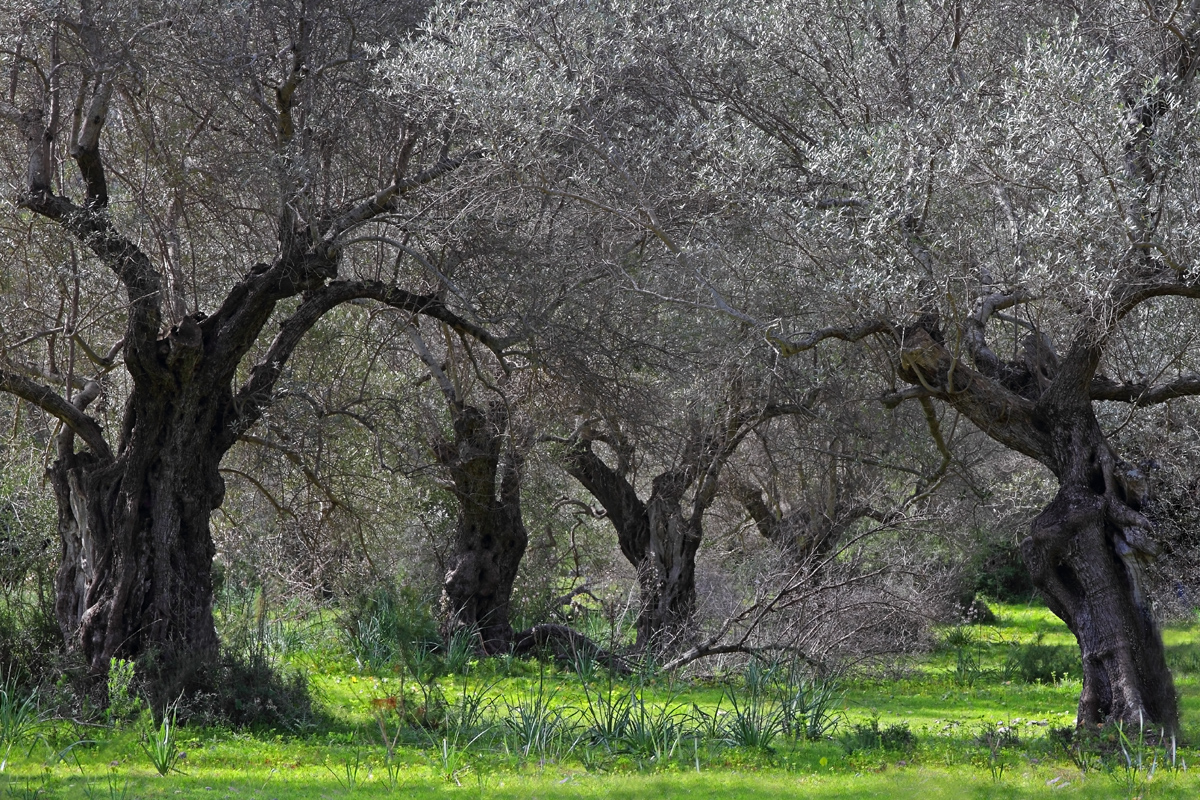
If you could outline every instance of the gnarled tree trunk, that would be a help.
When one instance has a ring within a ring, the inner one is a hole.
[[[343,249],[354,241],[347,233],[393,209],[403,194],[455,170],[465,159],[441,158],[420,174],[404,176],[413,139],[407,141],[390,183],[366,199],[328,208],[305,195],[309,181],[283,182],[278,225],[278,249],[271,263],[255,263],[210,313],[179,317],[179,298],[171,296],[170,264],[158,264],[108,213],[109,192],[100,142],[124,57],[114,58],[103,39],[112,31],[94,22],[86,3],[74,25],[82,60],[54,67],[81,83],[70,91],[79,118],[69,145],[83,193],[79,201],[56,191],[55,137],[64,133],[56,109],[70,101],[38,90],[25,96],[26,112],[0,103],[0,117],[15,120],[28,145],[28,170],[21,205],[67,234],[113,272],[125,297],[107,310],[108,295],[93,307],[98,316],[125,313],[125,332],[103,365],[110,368],[119,351],[129,387],[121,427],[110,440],[86,407],[102,392],[98,377],[72,398],[79,376],[0,363],[0,389],[33,403],[65,424],[51,476],[58,505],[62,559],[57,576],[56,612],[68,649],[81,654],[94,681],[103,679],[113,657],[139,659],[157,701],[169,699],[216,655],[218,643],[212,616],[212,541],[208,520],[225,495],[218,467],[222,457],[272,402],[275,384],[299,342],[326,313],[341,304],[369,299],[411,314],[432,316],[500,352],[494,340],[477,326],[456,316],[436,297],[415,295],[379,281],[336,280]],[[279,137],[267,160],[275,162],[294,150],[296,88],[311,75],[308,62],[311,24],[300,18],[270,116]],[[281,301],[298,298],[257,363],[250,356]],[[38,381],[47,378],[68,388],[66,397]],[[299,208],[313,212],[301,222]]]
[[[662,654],[678,649],[692,624],[696,605],[696,556],[703,537],[703,517],[715,500],[720,472],[743,439],[756,425],[774,416],[805,411],[801,406],[757,404],[747,395],[740,376],[735,375],[729,380],[725,401],[707,421],[693,420],[680,465],[653,477],[650,496],[644,503],[628,478],[631,447],[618,435],[600,435],[581,428],[568,442],[564,467],[600,502],[616,532],[623,555],[636,570],[641,595],[637,624],[637,647]],[[617,452],[619,464],[614,468],[605,463],[591,448],[594,441],[605,441]]]
[[[130,401],[124,447],[111,462],[98,459],[90,452],[75,452],[69,434],[62,438],[59,455],[50,472],[57,502],[62,556],[57,577],[56,611],[61,628],[72,645],[78,647],[91,673],[102,676],[113,657],[153,656],[145,665],[156,673],[154,683],[160,695],[175,694],[216,658],[218,643],[212,615],[212,561],[215,551],[209,528],[210,514],[223,500],[224,484],[217,468],[231,440],[219,434],[224,403],[187,382],[184,391],[139,394]]]
[[[1129,487],[1133,484],[1120,471],[1089,406],[1070,416],[1049,415],[1056,423],[1051,434],[1065,461],[1056,498],[1033,520],[1031,535],[1022,542],[1022,553],[1033,580],[1051,610],[1064,621],[1076,637],[1082,654],[1083,680],[1076,721],[1093,726],[1112,719],[1158,726],[1175,733],[1178,725],[1178,706],[1173,681],[1166,663],[1162,639],[1149,598],[1143,590],[1143,562],[1155,553],[1148,520],[1139,512],[1145,499]]]
[[[459,506],[454,554],[445,578],[443,592],[444,630],[447,634],[464,626],[477,630],[485,653],[493,654],[509,650],[514,635],[509,612],[514,582],[529,539],[521,515],[520,483],[523,460],[516,447],[503,447],[508,435],[508,416],[499,402],[485,412],[473,406],[460,406],[453,410],[454,441],[436,444],[438,458],[449,471]]]
[[[1060,487],[1054,499],[1033,522],[1030,536],[1022,542],[1022,553],[1036,587],[1076,637],[1082,656],[1083,684],[1076,723],[1089,726],[1111,721],[1159,727],[1171,734],[1178,729],[1178,703],[1153,609],[1143,589],[1143,562],[1156,555],[1151,522],[1142,512],[1147,499],[1129,471],[1123,471],[1100,427],[1092,405],[1094,397],[1121,395],[1108,379],[1097,377],[1101,338],[1086,326],[1061,362],[1043,337],[1030,337],[1021,360],[1001,363],[978,335],[968,340],[978,372],[957,360],[945,346],[933,319],[902,334],[901,375],[924,391],[954,406],[994,439],[1045,464],[1056,476]],[[980,331],[999,301],[988,297],[970,323]]]
[[[639,588],[639,608],[636,624],[638,649],[662,651],[674,645],[690,623],[695,607],[695,556],[702,539],[701,515],[685,517],[682,506],[683,497],[694,481],[691,468],[665,472],[653,478],[651,497],[644,503],[621,469],[613,469],[594,453],[588,439],[573,443],[568,452],[565,467],[601,504],[616,532],[621,551],[636,571]]]

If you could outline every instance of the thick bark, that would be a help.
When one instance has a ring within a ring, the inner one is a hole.
[[[195,359],[176,358],[168,368],[174,380],[161,382],[154,389],[135,393],[127,406],[121,446],[113,459],[102,458],[89,451],[76,452],[70,432],[60,437],[58,458],[49,470],[57,502],[62,556],[57,576],[56,616],[70,647],[81,654],[91,675],[105,675],[111,658],[141,658],[159,697],[185,688],[197,670],[216,659],[218,643],[212,616],[212,561],[215,550],[209,529],[210,514],[223,500],[224,484],[217,467],[228,446],[219,434],[231,400],[229,392],[214,391]]]
[[[695,556],[702,539],[701,514],[685,517],[682,506],[684,494],[693,483],[691,470],[665,472],[654,478],[650,499],[643,503],[625,476],[607,465],[592,451],[590,442],[581,442],[571,448],[565,467],[602,505],[617,534],[622,553],[636,570],[640,594],[640,604],[636,626],[638,648],[659,651],[668,650],[688,628],[695,609]]]
[[[508,436],[508,417],[499,403],[486,412],[472,406],[461,406],[454,410],[454,440],[436,445],[439,460],[448,468],[459,505],[455,550],[443,587],[443,609],[446,615],[445,632],[467,626],[477,631],[486,654],[505,652],[511,647],[514,634],[509,614],[513,585],[529,539],[521,515],[520,490],[522,459],[515,447],[503,447]]]
[[[1150,599],[1143,590],[1143,563],[1154,555],[1149,522],[1138,512],[1142,501],[1115,470],[1113,456],[1089,408],[1077,420],[1062,419],[1056,427],[1073,460],[1052,503],[1033,521],[1031,535],[1022,542],[1022,553],[1034,582],[1053,612],[1064,621],[1080,643],[1083,669],[1083,684],[1076,722],[1092,726],[1116,719],[1131,725],[1147,724],[1175,733],[1179,724],[1177,698]]]
[[[901,357],[902,377],[955,407],[996,440],[1034,457],[1053,471],[1060,484],[1056,497],[1033,522],[1031,534],[1022,544],[1022,552],[1036,587],[1076,637],[1081,651],[1084,678],[1077,719],[1079,726],[1113,721],[1164,728],[1170,734],[1178,728],[1178,703],[1152,607],[1143,590],[1143,563],[1155,555],[1151,523],[1141,512],[1147,500],[1122,470],[1098,423],[1091,403],[1100,346],[1095,331],[1083,329],[1071,351],[1060,360],[1050,352],[1006,364],[975,358],[980,373],[957,361],[942,344],[936,328],[906,331]]]
[[[642,599],[637,623],[638,641],[656,651],[667,652],[677,648],[690,627],[696,606],[695,559],[702,537],[701,514],[684,515],[682,507],[683,495],[691,481],[686,474],[671,471],[655,478],[651,496],[647,506],[648,539],[644,555],[637,567]]]

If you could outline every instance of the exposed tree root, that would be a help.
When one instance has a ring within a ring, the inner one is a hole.
[[[550,623],[536,625],[514,635],[513,652],[517,655],[526,655],[540,648],[549,649],[557,660],[574,665],[579,654],[586,654],[616,673],[623,675],[632,675],[632,670],[627,660],[618,654],[605,649],[585,635],[565,625]]]

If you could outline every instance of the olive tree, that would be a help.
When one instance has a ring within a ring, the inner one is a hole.
[[[434,188],[477,157],[457,148],[452,125],[422,127],[383,92],[373,92],[372,46],[406,31],[415,14],[406,4],[362,2],[251,3],[235,8],[201,2],[167,6],[156,19],[135,5],[80,0],[76,5],[8,5],[2,13],[4,93],[2,159],[17,196],[5,222],[5,251],[30,279],[6,328],[0,388],[56,417],[63,425],[50,475],[58,505],[61,557],[57,580],[57,616],[64,635],[95,676],[105,674],[110,658],[148,656],[162,682],[176,681],[188,667],[210,661],[218,647],[212,617],[210,514],[224,498],[221,458],[262,417],[294,351],[329,311],[345,304],[381,304],[435,319],[498,350],[495,339],[436,293],[439,277],[394,255],[446,209]],[[385,258],[359,242],[403,229]]]
[[[1084,677],[1078,724],[1145,720],[1174,730],[1178,703],[1142,572],[1157,551],[1144,479],[1112,446],[1111,432],[1123,416],[1200,391],[1191,348],[1193,323],[1180,304],[1200,296],[1195,277],[1195,138],[1191,126],[1199,21],[1195,4],[1111,3],[1083,12],[1053,3],[1006,12],[1002,4],[974,7],[896,3],[888,7],[814,3],[806,9],[822,21],[797,34],[796,16],[729,14],[724,67],[696,67],[701,76],[742,63],[748,76],[742,118],[758,122],[771,113],[792,121],[796,134],[758,126],[736,157],[780,186],[781,162],[798,177],[786,196],[761,200],[795,243],[787,263],[801,278],[810,300],[780,310],[778,327],[763,326],[782,354],[793,356],[831,339],[880,341],[903,388],[888,392],[884,402],[935,401],[951,406],[999,443],[1040,463],[1058,479],[1058,493],[1035,519],[1021,550],[1036,587],[1080,641]],[[787,99],[777,91],[786,74],[801,88]],[[1146,325],[1158,335],[1127,337],[1126,332]]]
[[[1197,297],[1194,109],[1198,5],[1117,0],[1082,8],[1074,3],[849,3],[839,0],[688,5],[668,3],[447,4],[431,15],[432,45],[395,63],[396,76],[422,73],[462,115],[493,122],[490,148],[524,186],[609,220],[609,272],[627,289],[678,307],[706,308],[762,332],[782,356],[794,357],[832,339],[875,342],[885,402],[949,406],[998,443],[1037,462],[1058,480],[1058,495],[1036,518],[1021,550],[1036,586],[1079,640],[1085,672],[1078,723],[1146,720],[1174,729],[1178,705],[1142,574],[1156,547],[1144,481],[1111,444],[1123,415],[1200,392],[1191,349],[1195,322],[1185,303]]]

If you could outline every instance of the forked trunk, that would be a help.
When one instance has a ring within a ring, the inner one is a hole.
[[[656,479],[653,493],[646,507],[648,536],[643,556],[636,565],[640,592],[640,607],[637,623],[638,646],[659,652],[668,652],[682,641],[693,619],[696,604],[695,557],[703,536],[697,520],[684,518],[681,506],[682,489],[665,485],[672,479],[678,480],[677,474],[669,473]]]
[[[638,648],[664,653],[679,643],[690,626],[695,608],[695,557],[702,539],[702,506],[685,518],[682,502],[685,493],[692,485],[694,471],[686,468],[662,473],[654,478],[650,499],[644,504],[622,470],[613,470],[592,451],[590,442],[576,442],[568,452],[566,468],[602,505],[617,534],[621,552],[637,572],[640,600],[636,629]]]
[[[502,407],[496,405],[486,413],[472,406],[463,406],[454,413],[454,443],[441,443],[437,448],[439,459],[449,468],[459,506],[455,552],[443,586],[444,633],[467,627],[477,631],[485,652],[491,654],[507,651],[514,639],[509,613],[513,586],[529,538],[522,520],[520,501],[520,472],[523,460],[513,447],[504,450],[508,421]]]

